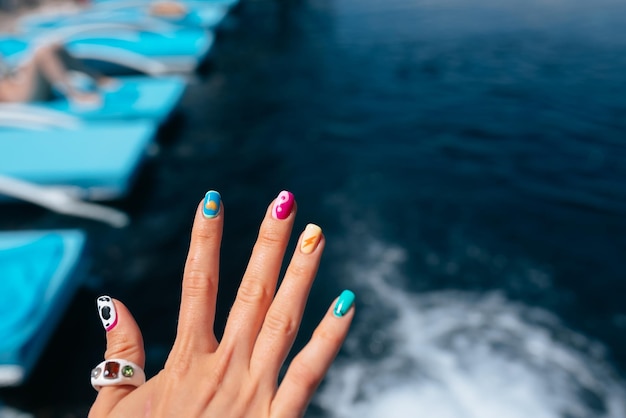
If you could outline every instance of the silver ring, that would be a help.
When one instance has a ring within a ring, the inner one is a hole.
[[[95,367],[91,372],[91,385],[98,391],[105,386],[131,385],[137,387],[145,383],[146,379],[144,370],[136,364],[130,361],[122,359],[110,359],[102,362]]]

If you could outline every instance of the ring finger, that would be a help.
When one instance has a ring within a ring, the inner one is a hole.
[[[275,384],[281,367],[296,337],[300,324],[310,289],[318,269],[325,242],[321,230],[317,225],[309,224],[301,235],[299,242],[276,296],[266,316],[251,358],[251,368],[252,372],[258,371],[257,375],[261,378]]]

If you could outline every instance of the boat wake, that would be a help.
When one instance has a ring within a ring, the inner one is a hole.
[[[345,417],[522,418],[551,418],[626,417],[626,388],[606,361],[604,346],[567,329],[555,316],[547,311],[508,300],[502,292],[440,291],[413,295],[397,283],[401,266],[407,259],[405,250],[370,240],[369,249],[363,253],[363,240],[359,240],[361,248],[357,257],[345,267],[357,291],[357,319],[343,351],[331,370],[312,405],[324,411],[324,416],[340,418]]]

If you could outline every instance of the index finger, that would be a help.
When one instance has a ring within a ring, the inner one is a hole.
[[[178,328],[175,346],[203,352],[212,352],[216,350],[218,345],[213,329],[219,276],[219,261],[223,227],[223,207],[220,194],[212,190],[207,192],[204,199],[198,206],[191,235],[190,247],[184,270]]]

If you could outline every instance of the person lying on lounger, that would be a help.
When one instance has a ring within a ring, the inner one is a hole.
[[[102,86],[113,83],[113,79],[105,77],[89,68],[69,54],[62,46],[54,44],[39,46],[28,60],[13,68],[4,62],[0,54],[0,102],[19,102],[42,101],[51,99],[55,91],[64,95],[74,103],[81,105],[98,105],[101,101],[100,94],[96,91],[83,90],[75,85],[72,81],[72,74],[81,73],[94,80],[97,86]]]
[[[151,15],[159,17],[184,17],[189,11],[187,6],[179,1],[175,0],[155,0],[147,4],[148,6],[148,11]],[[89,0],[79,0],[75,3],[87,7],[88,7],[92,4]]]

